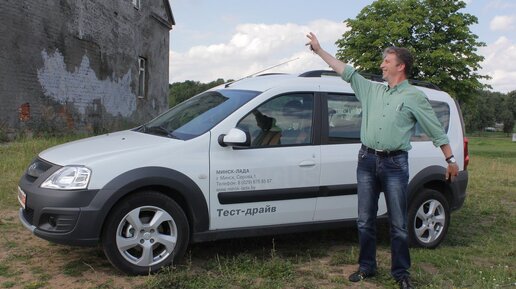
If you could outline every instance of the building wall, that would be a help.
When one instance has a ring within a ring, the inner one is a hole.
[[[0,128],[13,133],[25,130],[37,133],[79,131],[100,132],[129,127],[150,119],[167,109],[169,45],[169,31],[174,23],[168,3],[161,0],[141,1],[140,9],[135,9],[132,0],[98,1],[94,0],[2,0],[0,16]],[[146,75],[145,92],[143,96],[138,95],[139,57],[146,59]]]

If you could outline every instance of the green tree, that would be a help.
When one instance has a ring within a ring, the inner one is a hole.
[[[505,101],[504,105],[512,112],[514,118],[516,119],[516,90],[513,90],[507,94],[504,101]]]
[[[414,69],[412,78],[420,80],[430,81],[449,93],[461,102],[465,101],[474,93],[485,87],[479,80],[489,78],[478,73],[480,63],[484,58],[476,53],[478,47],[485,46],[485,43],[477,41],[478,37],[470,31],[469,26],[478,22],[475,16],[458,11],[467,5],[462,1],[448,0],[378,0],[362,9],[356,18],[346,20],[350,30],[344,33],[342,38],[336,42],[339,48],[337,58],[352,63],[358,69],[365,72],[379,74],[379,66],[382,60],[382,53],[385,48],[391,46],[399,46],[408,48],[415,57]]]
[[[480,91],[480,92],[472,94],[470,99],[466,104],[462,106],[462,110],[464,119],[466,126],[466,131],[483,131],[485,127],[494,127],[496,120],[496,106],[499,105],[499,93],[495,93],[488,91]]]
[[[513,132],[515,121],[513,115],[509,110],[505,110],[502,114],[503,132],[507,134],[509,134]]]
[[[514,129],[516,116],[516,90],[510,92],[506,95],[502,97],[502,101],[501,106],[503,108],[500,114],[500,120],[503,124],[503,131],[508,134],[512,133]]]
[[[201,83],[197,81],[188,80],[183,82],[177,82],[169,85],[169,93],[168,97],[169,103],[169,107],[172,107],[192,97],[193,96],[211,88],[219,85],[225,83],[224,79],[220,78],[216,80],[208,83]]]

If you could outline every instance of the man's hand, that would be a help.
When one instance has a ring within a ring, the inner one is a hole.
[[[459,169],[457,164],[454,162],[449,162],[446,170],[446,174],[445,177],[446,181],[453,181],[454,179],[458,174]],[[451,148],[449,144],[444,144],[440,146],[440,147],[443,153],[445,159],[448,161],[449,158],[453,156]]]
[[[314,33],[310,32],[307,36],[310,40],[307,44],[306,42],[306,46],[309,46],[311,50],[317,54],[321,49],[320,43]]]
[[[447,181],[453,181],[454,179],[458,174],[459,169],[457,164],[455,163],[449,163],[446,172],[446,176],[445,176]]]
[[[333,56],[328,53],[323,49],[322,48],[317,38],[314,33],[311,32],[305,36],[311,40],[305,45],[310,47],[310,49],[324,60],[337,74],[342,75],[343,72],[345,67],[345,63],[337,59]]]

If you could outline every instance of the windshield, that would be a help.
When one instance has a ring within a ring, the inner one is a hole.
[[[217,124],[237,109],[260,93],[257,91],[221,89],[222,90],[208,91],[195,96],[174,107],[146,124],[136,129],[136,131],[168,137],[186,140],[196,137],[208,131]]]

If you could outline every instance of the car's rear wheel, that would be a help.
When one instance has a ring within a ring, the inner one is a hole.
[[[435,248],[442,242],[447,232],[450,221],[450,212],[448,202],[444,196],[439,192],[428,188],[417,193],[410,205],[408,213],[409,222],[408,226],[409,232],[409,238],[412,245],[428,248]]]
[[[135,275],[155,272],[164,266],[170,265],[175,260],[181,258],[185,251],[189,240],[189,228],[187,219],[181,207],[172,199],[158,192],[148,191],[132,195],[118,203],[108,217],[103,230],[102,243],[105,254],[111,263],[117,268],[125,273]]]

